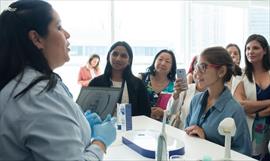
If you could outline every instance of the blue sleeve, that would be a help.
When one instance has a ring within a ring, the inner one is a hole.
[[[190,103],[190,107],[189,107],[190,109],[186,119],[185,128],[186,128],[194,124],[196,124],[198,118],[196,118],[197,116],[197,110],[199,110],[199,107],[198,107],[201,101],[204,94],[205,93],[198,93],[200,94],[196,94],[192,99]]]
[[[232,139],[232,149],[246,155],[251,156],[251,149],[252,145],[251,144],[249,131],[245,116],[246,116],[242,108],[235,113],[233,117],[235,121],[236,127],[236,133],[234,137]]]
[[[190,105],[189,109],[190,109],[188,114],[186,118],[184,127],[186,128],[190,126],[190,121],[193,111],[195,99],[195,97],[193,97],[191,101],[189,107]]]

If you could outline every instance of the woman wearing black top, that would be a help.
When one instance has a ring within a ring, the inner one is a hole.
[[[95,78],[90,82],[89,86],[110,87],[117,87],[122,88],[122,94],[120,97],[119,103],[130,103],[132,106],[132,116],[143,115],[150,116],[150,105],[146,89],[142,81],[138,78],[134,76],[131,70],[132,63],[133,57],[133,53],[130,45],[123,41],[118,41],[112,45],[107,55],[107,63],[103,74]]]

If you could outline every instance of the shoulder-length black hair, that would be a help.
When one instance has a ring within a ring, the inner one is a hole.
[[[176,61],[175,54],[174,55],[173,51],[165,49],[164,49],[160,51],[156,54],[156,55],[153,61],[152,65],[147,68],[147,73],[148,71],[151,75],[155,75],[155,64],[156,60],[160,54],[164,52],[170,54],[172,59],[172,64],[170,72],[167,74],[167,78],[171,81],[175,81],[176,67],[177,69],[176,65]]]
[[[265,70],[269,70],[270,68],[270,56],[269,45],[266,39],[262,35],[256,34],[254,34],[249,36],[245,44],[245,62],[246,66],[245,69],[245,73],[247,77],[250,82],[253,82],[253,78],[252,74],[254,71],[252,64],[252,63],[249,62],[246,55],[246,47],[249,42],[254,41],[254,40],[258,42],[266,53],[264,54],[262,62],[263,67]]]
[[[109,50],[107,56],[107,63],[104,71],[104,75],[108,78],[111,78],[112,70],[112,65],[110,63],[110,55],[113,50],[117,47],[119,46],[123,46],[127,51],[127,53],[129,56],[129,65],[124,69],[123,73],[122,77],[123,75],[124,80],[126,80],[129,76],[133,75],[132,73],[131,66],[132,68],[133,54],[132,49],[128,43],[124,41],[119,41],[115,43],[114,43]]]
[[[9,5],[8,9],[3,11],[0,16],[0,73],[1,77],[0,82],[0,90],[9,82],[18,75],[20,74],[19,81],[17,85],[13,88],[15,89],[16,87],[22,79],[24,72],[25,67],[30,67],[38,71],[44,75],[39,77],[34,80],[24,89],[18,94],[14,97],[24,94],[36,84],[43,80],[48,80],[48,83],[44,90],[49,90],[55,87],[57,82],[57,76],[52,70],[49,66],[47,60],[42,53],[33,43],[29,38],[28,33],[33,30],[37,32],[40,36],[45,37],[48,35],[48,27],[52,19],[52,14],[53,10],[51,5],[45,1],[37,0],[27,0],[23,1],[17,1]]]

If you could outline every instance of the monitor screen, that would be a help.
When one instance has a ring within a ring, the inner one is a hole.
[[[92,111],[90,112],[95,112],[103,119],[105,119],[108,113],[109,114],[113,115],[113,114],[116,110],[116,105],[119,99],[120,94],[121,92],[121,88],[107,87],[82,87],[78,97],[76,101],[76,103],[80,105],[83,111],[84,112],[88,110]]]

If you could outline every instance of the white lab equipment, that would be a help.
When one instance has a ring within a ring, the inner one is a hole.
[[[154,158],[159,161],[165,161],[169,159],[169,156],[178,155],[184,155],[185,151],[184,147],[184,143],[178,139],[174,137],[167,135],[165,130],[167,110],[164,113],[162,129],[161,132],[154,130],[135,130],[127,131],[123,134],[122,141],[123,143],[132,149],[140,154],[145,157],[154,159]]]
[[[220,135],[224,135],[225,137],[225,150],[224,159],[226,160],[230,160],[231,156],[231,151],[230,153],[231,147],[231,137],[235,135],[236,129],[235,122],[233,118],[229,117],[228,117],[224,119],[220,122],[220,123],[218,127],[218,131]]]
[[[269,153],[270,151],[270,142],[269,140],[268,147]]]
[[[133,116],[132,121],[133,125],[132,130],[128,131],[122,131],[118,130],[117,137],[119,136],[119,140],[114,143],[107,150],[107,152],[104,156],[104,160],[113,161],[124,161],[128,160],[137,161],[155,161],[155,152],[157,144],[157,138],[161,130],[162,124],[163,123],[143,115],[138,116]],[[206,156],[210,156],[212,159],[212,161],[224,161],[224,145],[223,147],[210,141],[191,136],[189,136],[183,131],[171,126],[166,125],[167,145],[170,157],[173,156],[171,161],[201,161]],[[255,161],[257,160],[238,152],[231,150],[231,160],[236,161]],[[216,126],[216,131],[219,136],[218,131]],[[178,157],[174,155],[182,155]]]
[[[155,154],[156,158],[155,156],[156,161],[167,161],[168,159],[167,142],[167,138],[165,128],[166,128],[165,124],[166,125],[167,112],[168,111],[164,110],[163,120],[162,129],[160,135],[158,136],[157,145],[157,149]]]
[[[146,130],[135,130],[127,131],[122,133],[122,140],[123,144],[127,146],[141,155],[148,158],[155,159],[155,152],[157,149],[157,140],[160,133],[159,131],[155,130],[150,130],[144,129]],[[184,142],[173,136],[167,135],[167,149],[170,157],[171,156],[175,155],[179,155],[183,156],[185,153]]]

